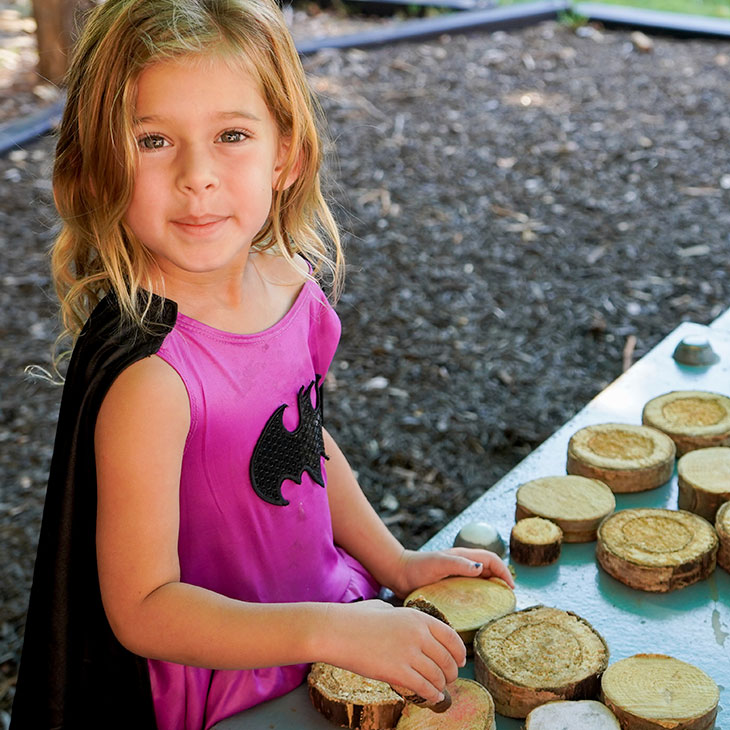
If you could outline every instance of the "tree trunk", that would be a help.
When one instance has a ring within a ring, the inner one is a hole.
[[[80,27],[81,14],[95,5],[94,0],[33,0],[33,10],[37,28],[36,33],[39,59],[38,72],[41,77],[55,84],[61,85],[67,69],[69,51]]]

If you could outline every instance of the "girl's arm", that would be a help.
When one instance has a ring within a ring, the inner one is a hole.
[[[95,439],[98,484],[97,555],[102,600],[110,625],[120,642],[138,655],[191,665],[222,669],[239,669],[325,661],[370,677],[403,685],[432,702],[440,701],[442,687],[457,676],[457,665],[464,662],[464,646],[449,626],[412,609],[398,609],[378,600],[343,605],[319,603],[259,604],[240,602],[181,581],[177,549],[179,522],[179,484],[182,456],[190,420],[187,392],[176,372],[155,355],[130,366],[116,380],[105,397],[97,419]]]
[[[404,549],[381,520],[362,492],[346,459],[332,437],[325,431],[325,450],[329,457],[327,465],[328,491],[335,541],[366,567],[381,584],[391,589],[400,599],[417,588],[451,575],[468,576],[498,577],[514,588],[514,581],[506,565],[497,555],[489,551],[460,548],[453,548],[445,551],[417,552]]]

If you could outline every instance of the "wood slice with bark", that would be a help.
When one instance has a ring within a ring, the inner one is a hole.
[[[596,479],[572,475],[563,475],[538,478],[525,483],[517,489],[515,519],[519,520],[535,516],[547,519],[559,526],[563,533],[563,541],[573,543],[595,541],[598,526],[603,519],[614,511],[616,502],[612,491],[606,484]]]
[[[559,558],[563,539],[563,531],[555,523],[540,517],[528,517],[518,521],[512,529],[510,539],[510,558],[519,563],[532,566],[541,566],[553,563]]]
[[[708,577],[715,570],[718,541],[716,533],[705,519],[688,511],[653,508],[637,508],[618,511],[604,520],[599,528],[596,553],[598,563],[611,576],[632,588],[652,592],[666,592],[679,589]]]
[[[709,521],[714,522],[717,511],[722,504],[730,500],[730,447],[710,447],[691,451],[682,456],[677,462],[678,484],[678,507],[702,516]]]
[[[715,523],[715,527],[719,540],[719,547],[717,555],[717,564],[730,573],[730,501],[721,506],[717,513]]]
[[[395,728],[405,704],[404,700],[385,682],[373,680],[329,664],[318,662],[313,665],[308,676],[308,692],[313,705],[319,712],[335,724],[355,730],[388,730]]]
[[[527,716],[524,730],[621,730],[621,726],[613,712],[600,702],[593,700],[580,700],[576,701],[556,701],[547,703],[533,709]]]
[[[422,598],[434,605],[445,617],[447,621],[462,639],[467,647],[467,651],[471,651],[472,643],[477,630],[486,622],[514,610],[516,601],[513,591],[499,578],[489,578],[450,577],[417,589],[407,596],[405,600],[406,605],[415,599]]]
[[[602,701],[616,714],[623,730],[709,730],[714,727],[719,697],[719,689],[713,679],[697,667],[669,656],[656,654],[638,654],[613,663],[603,675],[601,686]]]
[[[474,666],[476,679],[488,689],[494,700],[497,712],[508,717],[525,718],[535,707],[554,700],[593,699],[598,695],[600,678],[608,663],[609,652],[605,641],[589,623],[574,613],[544,606],[534,606],[491,621],[480,629],[474,640]]]
[[[718,446],[730,446],[730,397],[709,391],[673,391],[659,396],[647,402],[642,413],[642,422],[667,434],[676,444],[678,458],[694,449]]]
[[[629,424],[605,423],[585,427],[576,432],[571,438],[568,446],[567,473],[597,479],[608,485],[614,493],[638,492],[653,489],[667,482],[672,477],[676,448],[673,441],[665,434],[653,428]]]
[[[397,730],[496,730],[494,701],[488,691],[481,685],[473,680],[460,678],[446,686],[452,698],[451,708],[440,714],[435,714],[423,708],[413,705],[406,706],[397,725]]]

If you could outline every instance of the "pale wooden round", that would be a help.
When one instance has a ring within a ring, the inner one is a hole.
[[[311,701],[315,708],[331,721],[341,726],[359,730],[388,730],[396,726],[405,702],[387,683],[371,679],[329,664],[318,662],[312,666],[308,676],[308,688]]]
[[[483,624],[492,619],[501,616],[514,610],[517,601],[513,592],[502,580],[495,578],[489,579],[461,577],[450,577],[417,589],[407,596],[404,604],[420,596],[433,604],[446,618],[454,630],[460,635],[466,646],[470,648],[475,633]]]
[[[544,606],[535,606],[493,620],[480,629],[474,640],[474,665],[476,679],[491,692],[498,712],[508,717],[523,718],[536,707],[549,701],[558,700],[595,698],[598,694],[600,676],[608,664],[609,649],[600,634],[584,619],[571,612]]]
[[[616,502],[614,494],[607,485],[596,479],[572,475],[544,477],[529,481],[518,487],[516,498],[516,519],[520,520],[527,517],[538,516],[554,522],[563,532],[563,542],[588,542],[596,539],[596,532],[601,520],[614,511]]]
[[[614,714],[603,703],[593,700],[580,700],[576,701],[556,701],[547,703],[537,707],[528,714],[525,725],[525,730],[621,730],[620,725]]]
[[[616,579],[633,588],[654,592],[665,592],[681,588],[707,577],[714,569],[719,540],[711,525],[704,519],[690,512],[653,508],[638,508],[619,511],[605,519],[599,528],[596,554],[600,566]]]
[[[676,448],[672,439],[662,432],[650,427],[630,424],[606,423],[584,427],[572,435],[568,446],[567,473],[597,479],[605,483],[616,493],[644,491],[655,488],[667,482],[673,473]]]
[[[691,511],[713,523],[718,509],[722,504],[730,499],[730,447],[710,447],[691,451],[682,456],[677,462],[678,484],[678,508]]]
[[[490,694],[483,686],[472,680],[461,678],[446,686],[452,698],[451,708],[442,713],[435,713],[425,708],[414,705],[406,706],[397,725],[397,730],[496,730],[494,703]]]
[[[717,564],[730,573],[730,502],[726,502],[718,511],[716,516],[715,527],[720,543],[717,555]]]
[[[669,656],[656,654],[639,654],[613,663],[604,673],[601,684],[602,699],[617,716],[625,730],[708,730],[714,726],[720,690],[714,680],[697,667]]]
[[[715,446],[730,446],[730,398],[724,395],[707,391],[674,391],[658,396],[645,404],[642,415],[642,422],[662,431],[671,437],[676,444],[678,457],[694,449]]]

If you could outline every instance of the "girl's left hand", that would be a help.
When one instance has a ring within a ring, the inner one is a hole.
[[[502,579],[510,588],[514,588],[514,581],[506,564],[494,553],[486,550],[465,548],[451,548],[446,550],[424,552],[404,550],[399,562],[397,579],[391,588],[397,597],[403,598],[415,589],[450,576],[479,577],[485,578],[494,577]]]

